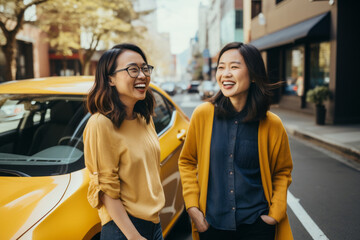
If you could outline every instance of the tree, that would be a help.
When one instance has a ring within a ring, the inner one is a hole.
[[[24,0],[0,0],[0,5],[3,9],[0,9],[0,29],[1,29],[5,39],[5,42],[1,49],[4,53],[6,61],[5,76],[6,81],[13,80],[15,75],[16,69],[16,63],[15,59],[16,53],[16,36],[22,28],[24,23],[24,14],[27,9],[32,6],[36,6],[44,3],[49,0],[29,0],[25,5]]]
[[[172,59],[171,58],[170,47],[168,39],[161,34],[156,32],[150,32],[140,27],[136,34],[131,37],[127,36],[122,40],[122,42],[126,41],[131,42],[138,45],[146,53],[147,59],[149,63],[155,66],[155,74],[158,74],[162,76],[168,76],[171,74],[170,67]]]
[[[59,53],[65,56],[71,55],[74,49],[82,53],[82,57],[80,60],[82,67],[82,74],[89,74],[89,64],[93,55],[101,43],[103,48],[108,48],[112,42],[119,42],[119,38],[131,38],[138,35],[137,30],[130,22],[146,12],[139,13],[135,13],[130,0],[103,0],[99,1],[77,0],[67,0],[65,1],[50,1],[42,7],[39,21],[39,25],[44,31],[48,33],[50,46],[55,49]]]

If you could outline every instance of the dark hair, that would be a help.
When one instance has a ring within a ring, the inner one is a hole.
[[[250,84],[247,100],[244,109],[247,115],[243,118],[243,122],[257,121],[266,118],[266,113],[269,109],[271,101],[271,90],[280,84],[271,84],[268,82],[268,78],[263,60],[260,52],[257,48],[250,44],[246,44],[239,42],[232,42],[223,47],[219,54],[217,65],[219,65],[220,57],[227,51],[233,49],[237,49],[243,57],[248,70],[251,83]],[[228,97],[225,97],[221,91],[220,91],[208,101],[215,105],[215,113],[217,117],[224,118],[228,118],[232,117],[237,113]]]
[[[94,84],[87,97],[87,105],[88,111],[92,114],[99,112],[109,118],[118,128],[126,117],[125,104],[120,100],[119,95],[115,87],[110,86],[110,75],[114,72],[117,67],[117,59],[120,54],[127,50],[131,50],[140,54],[146,63],[148,63],[146,57],[142,50],[137,45],[126,43],[116,45],[111,49],[103,53],[97,65]],[[155,100],[150,88],[146,92],[146,98],[137,102],[134,107],[134,112],[138,113],[146,119],[148,125],[154,110]]]

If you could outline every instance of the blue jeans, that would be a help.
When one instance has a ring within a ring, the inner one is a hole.
[[[162,231],[160,223],[156,224],[150,221],[148,221],[134,217],[130,215],[129,216],[129,217],[132,222],[137,230],[140,234],[142,236],[148,240],[164,240],[162,235]],[[100,237],[101,240],[128,240],[125,236],[115,223],[114,221],[111,221],[102,226]]]

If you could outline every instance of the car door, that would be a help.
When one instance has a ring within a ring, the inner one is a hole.
[[[161,179],[165,193],[166,203],[160,214],[162,228],[165,236],[166,235],[182,211],[184,207],[179,170],[178,169],[178,160],[183,144],[187,127],[187,120],[182,115],[177,112],[175,107],[160,93],[156,91],[153,91],[156,101],[154,122],[156,130],[158,134],[161,148]]]

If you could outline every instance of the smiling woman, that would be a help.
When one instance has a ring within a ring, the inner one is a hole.
[[[269,84],[263,60],[259,51],[254,46],[237,42],[227,44],[220,52],[219,56],[216,77],[220,90],[212,99],[196,108],[193,113],[189,130],[179,161],[179,167],[183,188],[183,194],[187,210],[193,222],[193,239],[208,240],[226,239],[263,240],[285,239],[289,240],[293,239],[286,213],[286,199],[287,189],[291,181],[292,160],[287,136],[280,119],[274,114],[268,111],[270,104],[270,89],[275,86]]]
[[[90,172],[90,181],[88,199],[91,206],[98,209],[102,226],[101,239],[138,239],[159,240],[163,239],[159,216],[160,210],[165,206],[165,197],[160,177],[160,147],[152,117],[154,110],[155,99],[153,94],[149,88],[150,76],[153,67],[148,64],[144,52],[138,47],[131,44],[119,44],[104,53],[100,59],[97,67],[94,86],[89,94],[87,104],[89,111],[92,115],[89,120],[84,131],[84,147],[85,163]]]

